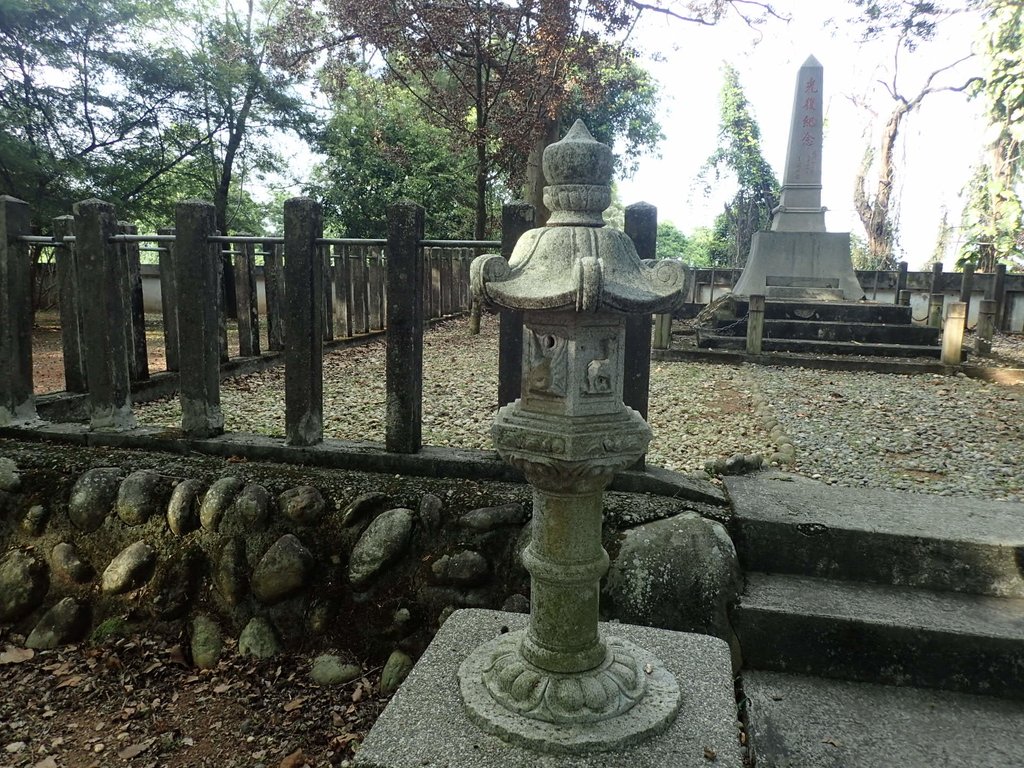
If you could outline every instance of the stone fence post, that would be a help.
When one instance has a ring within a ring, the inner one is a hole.
[[[995,271],[992,283],[992,295],[990,298],[996,302],[995,330],[1000,331],[1005,329],[1008,316],[1006,309],[1006,292],[1005,288],[1006,270],[1006,264],[1001,263],[996,265]]]
[[[986,355],[991,353],[996,311],[996,302],[988,299],[980,301],[975,341],[975,347],[976,353]]]
[[[957,366],[962,363],[962,347],[964,328],[964,320],[966,316],[966,305],[961,302],[955,302],[950,306],[945,322],[942,336],[941,361],[944,365]]]
[[[930,286],[930,294],[942,293],[941,284],[943,269],[943,264],[940,262],[932,265],[932,272]]]
[[[390,453],[417,453],[422,445],[422,412],[424,297],[424,269],[420,243],[424,235],[424,209],[413,201],[403,200],[388,207],[386,366],[385,448]]]
[[[267,242],[263,244],[264,258],[264,271],[268,340],[268,350],[273,351],[280,351],[284,350],[285,326],[283,310],[286,295],[281,254],[282,246],[273,242]]]
[[[964,266],[961,282],[960,297],[960,302],[965,304],[964,321],[964,325],[966,330],[970,312],[971,296],[973,289],[975,267],[972,263]]]
[[[944,297],[943,293],[933,292],[929,296],[928,325],[935,328],[941,328],[943,319]]]
[[[85,364],[85,350],[82,335],[82,304],[78,281],[77,257],[74,242],[61,242],[74,235],[74,216],[66,215],[54,218],[53,223],[54,239],[61,243],[56,249],[59,314],[60,318],[65,388],[67,392],[84,393],[88,391]]]
[[[239,355],[243,357],[260,356],[260,337],[257,289],[255,269],[255,243],[251,242],[234,243],[234,271],[236,306],[239,338]]]
[[[182,410],[182,431],[190,437],[211,437],[224,432],[224,420],[220,405],[219,375],[220,361],[220,255],[212,249],[208,239],[215,230],[215,210],[213,205],[204,201],[191,200],[178,203],[176,208],[174,255],[177,290],[180,375],[179,393]]]
[[[160,271],[161,302],[165,348],[166,371],[178,371],[180,367],[179,356],[178,313],[178,302],[177,279],[175,273],[174,242],[160,242],[158,255]],[[163,235],[175,235],[175,228],[160,228],[157,233]]]
[[[634,409],[646,420],[648,414],[649,396],[652,315],[648,314],[629,314],[625,321],[623,403]],[[640,260],[654,260],[656,255],[657,221],[657,207],[644,202],[640,202],[625,207],[624,232],[632,240]],[[641,469],[644,461],[642,456],[637,465]]]
[[[512,402],[521,395],[522,358],[523,344],[523,316],[521,311],[502,309],[499,314],[498,373],[498,403],[499,407]],[[531,204],[524,202],[516,202],[503,205],[502,214],[501,256],[509,260],[516,243],[523,234],[536,226],[536,212]]]
[[[898,265],[896,279],[894,302],[896,304],[900,304],[900,292],[906,289],[908,269],[908,263],[905,261],[901,261]]]
[[[746,353],[753,355],[760,355],[762,351],[763,334],[765,315],[765,297],[761,295],[753,295],[749,297],[748,310],[746,344]]]
[[[32,330],[33,318],[32,303],[31,260],[28,245],[17,238],[30,234],[30,209],[28,203],[6,195],[0,197],[0,426],[35,420],[37,416],[34,401],[32,361]]]
[[[83,327],[86,355],[86,372],[89,392],[88,405],[91,429],[126,429],[136,426],[131,410],[129,359],[130,320],[125,287],[126,262],[119,248],[110,239],[119,232],[114,205],[97,199],[91,199],[75,204],[74,209],[79,286],[83,297]]]
[[[287,200],[284,206],[284,266],[286,290],[285,369],[286,445],[309,446],[321,443],[323,439],[323,318],[324,274],[320,247],[315,241],[323,236],[322,210],[320,204],[310,198],[300,197]]]
[[[129,359],[129,374],[132,382],[148,380],[149,376],[147,343],[146,339],[144,305],[140,257],[140,247],[138,242],[125,242],[120,244],[121,257],[124,263],[122,285],[125,292],[125,305],[127,309],[126,337]],[[138,235],[138,227],[122,220],[118,225],[119,234]]]

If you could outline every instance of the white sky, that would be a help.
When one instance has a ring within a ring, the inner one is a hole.
[[[659,157],[644,158],[634,179],[619,182],[620,197],[626,205],[643,200],[658,207],[659,220],[669,220],[685,232],[710,223],[736,190],[725,184],[707,199],[696,181],[701,166],[716,146],[722,61],[728,61],[738,70],[742,86],[761,129],[763,153],[782,181],[795,80],[800,65],[812,54],[824,65],[825,129],[823,156],[823,196],[829,231],[863,233],[852,203],[853,179],[867,145],[864,132],[873,116],[850,101],[853,95],[878,111],[871,133],[873,145],[894,104],[876,80],[892,78],[893,41],[858,44],[861,30],[845,23],[852,6],[845,0],[780,0],[775,7],[793,18],[789,23],[772,20],[763,27],[763,39],[740,22],[732,21],[710,28],[650,16],[637,30],[636,43],[649,52],[657,52],[665,60],[643,62],[663,86],[660,118],[665,136]],[[943,204],[949,209],[949,223],[958,226],[963,203],[959,195],[982,148],[981,104],[957,92],[928,95],[919,111],[904,119],[896,155],[902,255],[914,270],[929,259],[934,248]],[[898,86],[910,98],[919,91],[929,73],[966,55],[977,36],[977,19],[958,19],[912,54],[901,53]],[[981,66],[976,58],[937,78],[934,85],[960,85]],[[825,29],[827,19],[838,22]]]

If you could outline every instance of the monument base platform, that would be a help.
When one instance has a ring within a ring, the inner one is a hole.
[[[660,735],[620,751],[596,752],[583,755],[546,754],[536,749],[512,745],[479,729],[466,717],[456,671],[474,648],[507,632],[526,628],[529,619],[525,615],[483,610],[460,610],[451,615],[371,730],[356,758],[358,768],[541,768],[679,768],[705,768],[709,765],[736,768],[742,766],[729,648],[726,643],[718,638],[629,625],[601,623],[601,631],[608,636],[620,636],[652,652],[676,678],[682,693],[682,706],[674,722]]]
[[[857,301],[863,298],[864,294],[852,265],[849,233],[797,232],[762,231],[754,234],[747,263],[732,293],[737,296],[763,295],[767,297],[818,301],[837,300]]]

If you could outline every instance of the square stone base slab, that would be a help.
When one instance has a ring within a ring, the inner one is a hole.
[[[652,652],[677,678],[684,698],[678,717],[665,733],[624,751],[571,755],[550,755],[509,744],[480,730],[464,714],[457,677],[458,666],[474,648],[507,630],[514,631],[528,626],[526,615],[483,610],[459,610],[450,616],[371,730],[355,759],[357,768],[611,768],[720,768],[741,768],[742,755],[736,723],[736,708],[728,644],[718,638],[623,624],[602,623],[601,631],[607,635],[619,635]]]

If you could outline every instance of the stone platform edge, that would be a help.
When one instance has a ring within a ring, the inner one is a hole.
[[[550,755],[509,744],[476,728],[464,713],[457,676],[458,667],[473,649],[505,632],[526,628],[528,616],[487,610],[463,609],[449,617],[398,692],[377,721],[357,755],[356,768],[614,768],[696,768],[710,765],[737,768],[743,765],[728,644],[717,638],[625,624],[601,623],[602,633],[624,637],[652,652],[679,681],[683,699],[679,715],[664,734],[621,752],[597,752],[586,755]]]

